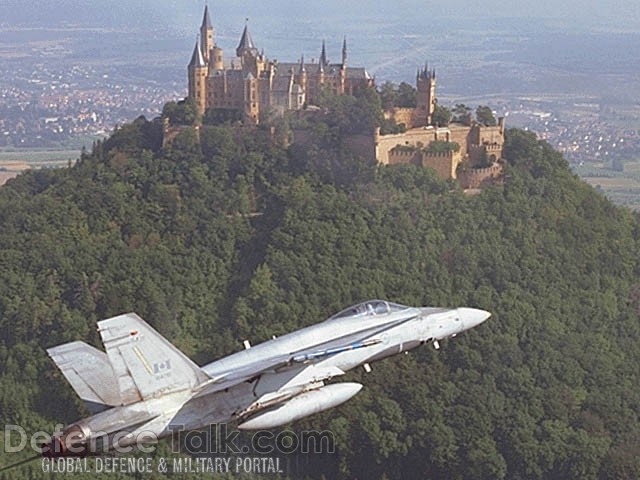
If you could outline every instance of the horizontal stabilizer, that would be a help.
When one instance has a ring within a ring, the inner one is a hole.
[[[117,381],[110,363],[106,354],[83,342],[77,341],[50,348],[46,351],[56,364],[77,394],[85,403],[87,407],[93,414],[121,403]]]

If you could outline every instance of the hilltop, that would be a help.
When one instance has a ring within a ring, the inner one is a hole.
[[[69,387],[46,357],[44,347],[79,339],[98,344],[95,321],[127,311],[135,311],[200,363],[239,350],[245,337],[254,343],[324,319],[348,304],[375,296],[412,305],[473,306],[493,311],[493,318],[481,327],[443,344],[440,352],[427,348],[373,365],[373,373],[352,373],[366,388],[344,407],[292,425],[292,429],[329,429],[336,435],[337,455],[306,459],[294,474],[328,478],[629,479],[639,478],[640,331],[639,222],[629,211],[617,207],[572,175],[563,157],[531,134],[512,129],[505,132],[506,183],[467,197],[455,183],[438,179],[432,171],[411,165],[381,166],[360,159],[341,147],[343,118],[316,122],[307,148],[275,141],[271,128],[247,129],[225,125],[185,128],[163,149],[161,121],[141,118],[121,128],[68,169],[30,171],[0,188],[0,419],[6,424],[19,422],[31,431],[71,421],[83,414]],[[11,472],[11,479],[44,477],[37,464]],[[3,454],[2,465],[13,460]]]

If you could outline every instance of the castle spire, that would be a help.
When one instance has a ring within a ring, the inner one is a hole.
[[[322,45],[321,54],[320,56],[319,63],[322,69],[328,65],[326,50],[325,40],[323,38]]]
[[[346,65],[347,61],[347,44],[346,35],[345,35],[343,40],[342,55],[342,63],[343,67]]]
[[[200,28],[200,35],[201,51],[205,62],[208,63],[210,62],[210,58],[211,51],[214,47],[214,30],[209,15],[208,6],[205,6],[203,17],[202,24]]]
[[[196,42],[189,66],[190,67],[204,67],[206,66],[202,52],[200,47],[200,43],[199,38]]]
[[[237,57],[241,57],[245,52],[249,52],[256,56],[257,50],[248,29],[248,23],[246,23],[238,46],[236,50]]]
[[[212,25],[210,18],[208,9],[208,5],[205,5],[204,13],[202,22],[201,29],[209,29],[213,28]]]
[[[301,57],[299,69],[299,73],[302,73],[306,72],[305,64],[304,59],[304,54],[302,54]]]
[[[435,80],[436,76],[436,73],[435,68],[430,70],[429,67],[428,62],[425,62],[424,68],[418,70],[417,78],[419,79],[428,80]]]

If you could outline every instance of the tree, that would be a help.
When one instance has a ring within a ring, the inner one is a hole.
[[[227,123],[236,123],[241,121],[242,117],[241,113],[238,109],[226,108],[210,108],[206,110],[203,120],[204,125],[219,125]]]
[[[470,125],[472,118],[471,112],[471,108],[464,104],[456,104],[452,110],[453,116],[453,122],[460,123],[466,125]]]
[[[398,124],[394,119],[384,119],[381,124],[380,129],[380,134],[383,135],[402,133],[406,132],[406,125],[403,123]]]
[[[339,135],[355,133],[371,133],[382,124],[383,116],[380,96],[374,88],[367,87],[360,90],[353,96],[349,95],[339,95],[326,88],[322,91],[318,101],[319,106],[324,109],[324,114],[321,120],[331,127],[336,127]]]
[[[397,106],[403,108],[415,108],[417,105],[417,93],[416,88],[409,84],[405,82],[401,82],[398,88]]]
[[[169,101],[163,108],[163,117],[168,118],[171,124],[178,125],[192,125],[199,121],[201,116],[198,112],[198,108],[194,99],[189,97],[179,102]]]
[[[449,109],[445,107],[440,105],[436,105],[433,115],[432,120],[433,124],[440,127],[444,127],[448,126],[450,122],[452,117],[452,113]]]
[[[497,125],[496,119],[490,107],[481,105],[477,107],[476,112],[476,118],[479,123],[485,126],[493,126]]]
[[[33,171],[0,188],[0,417],[7,423],[18,421],[35,431],[60,420],[70,422],[82,416],[79,400],[46,358],[46,347],[76,340],[99,344],[95,321],[135,310],[201,364],[237,351],[241,340],[257,341],[310,325],[363,298],[383,297],[411,305],[474,305],[494,313],[486,325],[444,342],[441,352],[424,348],[377,363],[360,394],[340,408],[296,422],[293,428],[334,431],[337,454],[300,464],[300,477],[417,479],[426,478],[530,479],[565,478],[638,479],[640,472],[639,390],[640,288],[640,222],[631,212],[617,207],[574,176],[562,156],[532,133],[508,129],[503,156],[508,160],[506,183],[469,197],[428,169],[413,165],[373,165],[353,157],[341,146],[342,129],[364,112],[377,113],[375,96],[332,99],[310,124],[310,146],[284,148],[272,141],[269,132],[232,125],[202,126],[199,143],[188,127],[168,149],[140,148],[155,142],[157,122],[140,119],[124,126],[69,169]],[[36,468],[22,467],[4,475],[16,480],[48,478]],[[455,145],[442,141],[429,147],[446,152]],[[0,451],[0,465],[16,461]],[[263,214],[249,219],[244,213],[256,211]],[[355,382],[365,374],[352,370]]]
[[[430,153],[447,153],[451,151],[453,152],[457,152],[460,150],[460,146],[457,142],[452,142],[436,140],[431,142],[427,148],[425,148],[425,152]]]
[[[392,82],[387,81],[378,88],[378,92],[380,96],[382,108],[385,110],[390,110],[397,106],[398,100],[398,92],[396,87]]]
[[[417,93],[416,88],[405,82],[403,82],[397,85],[387,81],[379,87],[378,92],[380,96],[382,108],[385,110],[389,110],[395,108],[415,108],[417,103]]]

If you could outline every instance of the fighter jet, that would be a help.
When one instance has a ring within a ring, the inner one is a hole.
[[[490,317],[490,312],[472,308],[422,308],[405,306],[382,300],[370,300],[350,307],[319,323],[251,347],[245,340],[245,350],[199,367],[133,312],[98,322],[98,330],[105,348],[105,353],[79,340],[46,350],[70,384],[94,415],[71,424],[43,445],[42,454],[46,458],[81,457],[116,450],[146,441],[154,441],[175,432],[202,429],[214,424],[233,423],[241,430],[271,429],[342,404],[358,393],[363,385],[352,382],[329,382],[362,365],[368,372],[372,362],[430,343],[439,349],[439,341],[479,325]]]

